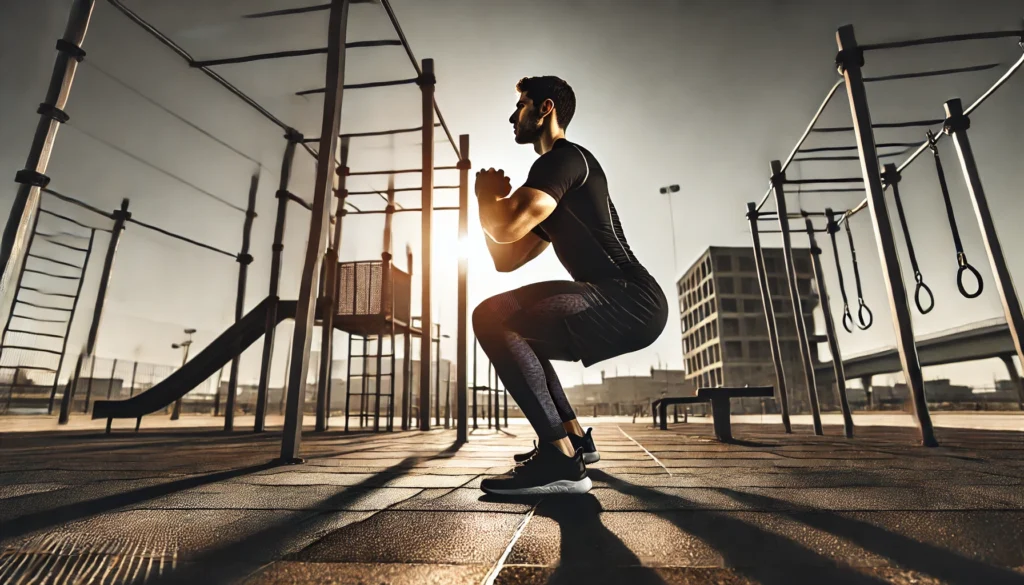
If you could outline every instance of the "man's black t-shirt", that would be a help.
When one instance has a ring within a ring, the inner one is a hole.
[[[589,151],[565,139],[558,139],[550,150],[535,161],[524,186],[546,192],[558,201],[556,209],[534,230],[535,234],[551,243],[561,263],[576,281],[594,283],[610,279],[646,280],[651,277],[633,254],[628,245],[614,205],[611,200],[606,177],[599,163]]]

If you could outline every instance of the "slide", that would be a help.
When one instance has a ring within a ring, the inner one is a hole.
[[[158,411],[180,398],[213,375],[265,334],[267,313],[274,300],[268,297],[240,320],[226,330],[208,346],[167,378],[149,389],[129,399],[116,401],[99,400],[94,403],[92,418],[136,418]],[[277,301],[277,324],[286,319],[295,318],[297,301]]]

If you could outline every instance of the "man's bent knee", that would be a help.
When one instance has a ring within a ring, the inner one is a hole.
[[[503,293],[484,300],[472,311],[472,322],[474,333],[478,338],[503,327],[508,318],[519,309],[518,303],[512,293]]]

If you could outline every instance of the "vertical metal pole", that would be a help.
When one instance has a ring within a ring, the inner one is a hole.
[[[276,197],[278,202],[271,255],[271,259],[268,307],[259,381],[257,392],[257,401],[254,426],[254,432],[264,432],[276,329],[279,298],[279,288],[287,210],[289,199],[288,189],[296,146],[302,139],[302,135],[292,130],[286,134],[287,143],[283,158],[278,191]],[[217,387],[217,395],[219,404],[219,387]]]
[[[344,418],[344,431],[348,433],[349,427],[349,419],[351,398],[352,386],[352,355],[353,335],[349,333],[347,341],[346,376],[346,392]]]
[[[1019,409],[1024,411],[1024,385],[1012,358],[1013,356],[1009,354],[1005,354],[1000,357],[1007,369],[1010,380],[1017,392],[1017,400]]]
[[[345,47],[349,7],[349,0],[332,0],[329,17],[327,66],[324,103],[312,213],[296,312],[292,356],[288,377],[285,422],[280,460],[287,463],[300,463],[299,453],[302,435],[303,408],[313,329],[316,315],[317,286],[314,281],[319,273],[329,226],[330,197],[335,169],[335,154],[340,127],[345,65]]]
[[[809,241],[812,266],[822,308],[829,349],[832,359],[837,388],[844,421],[844,430],[846,438],[852,438],[854,433],[854,426],[848,401],[845,375],[842,357],[835,329],[820,259],[821,250],[817,245],[811,220],[805,217],[805,228],[807,232]],[[826,209],[827,221],[831,230],[834,223],[832,209]]]
[[[915,343],[907,291],[904,284],[892,227],[885,202],[871,118],[862,73],[863,53],[859,48],[851,25],[838,28],[836,36],[839,53],[837,60],[846,85],[868,203],[890,303],[898,350],[914,404],[914,412],[923,445],[937,446],[925,396],[923,375]]]
[[[253,259],[249,252],[253,222],[256,216],[255,208],[259,177],[258,173],[251,177],[247,208],[243,228],[241,249],[237,259],[239,267],[235,313],[235,323],[242,319],[244,312],[248,267]],[[240,360],[240,354],[236,354],[233,358],[230,366],[228,392],[226,397],[224,431],[233,431],[235,408]]]
[[[329,240],[325,261],[325,281],[321,284],[325,292],[322,304],[324,311],[321,317],[321,359],[317,393],[317,402],[315,430],[319,432],[327,430],[330,414],[330,397],[333,357],[334,317],[337,309],[337,299],[339,292],[337,272],[342,233],[343,218],[346,214],[345,203],[347,195],[346,180],[349,170],[347,166],[348,154],[347,139],[342,139],[341,150],[341,165],[335,170],[338,177],[338,187],[334,192],[337,202],[336,207],[333,239]]]
[[[419,427],[422,432],[430,429],[430,398],[431,338],[433,325],[431,304],[432,254],[433,177],[434,155],[434,90],[436,81],[434,75],[434,64],[432,59],[422,59],[422,74],[419,83],[422,93],[422,171],[421,185],[422,201],[421,207],[422,231],[422,295],[421,322],[422,334],[420,352],[420,384]]]
[[[770,291],[768,284],[764,260],[758,230],[758,214],[755,203],[749,202],[747,206],[747,217],[749,222],[752,240],[753,253],[764,310],[778,392],[777,394],[780,404],[782,420],[786,433],[792,433],[789,412],[788,393],[781,353],[781,348],[777,331],[777,325]]]
[[[478,429],[478,408],[477,404],[478,384],[477,380],[478,356],[479,351],[477,338],[474,335],[473,354],[473,375],[471,391],[472,391],[472,406],[473,430]]]
[[[456,420],[457,442],[464,442],[468,440],[467,396],[468,385],[467,378],[468,294],[468,251],[464,248],[468,247],[468,177],[471,166],[469,155],[469,135],[462,134],[460,138],[460,159],[457,165],[460,177],[459,190],[459,225],[458,229],[459,249],[457,296],[456,371]]]
[[[70,330],[73,323],[84,282],[86,272],[91,255],[95,238],[96,229],[91,229],[89,238],[82,266],[82,270],[69,316],[63,339],[60,356],[48,406],[48,414],[52,414],[60,374],[66,354],[70,334]],[[70,385],[65,387],[70,388]]]
[[[507,388],[502,388],[503,402],[504,418],[504,422],[506,429],[508,426],[508,395]],[[596,404],[595,407],[596,410]]]
[[[820,416],[813,362],[811,357],[808,334],[802,308],[802,300],[799,290],[792,249],[784,187],[785,177],[781,170],[781,161],[773,160],[770,165],[772,188],[775,200],[783,244],[783,254],[796,328],[812,415],[814,435],[823,435]]]
[[[58,128],[68,118],[63,110],[68,99],[78,64],[86,54],[80,47],[84,40],[96,0],[75,0],[72,5],[62,38],[57,43],[57,54],[44,100],[38,108],[39,119],[24,169],[18,172],[15,178],[19,186],[0,241],[0,312],[8,310],[7,301],[9,287],[25,260],[26,244],[38,213],[40,198],[40,188],[49,182],[46,172]]]
[[[488,428],[491,428],[492,424],[492,418],[494,414],[493,402],[494,394],[491,383],[493,368],[493,364],[488,363],[487,380],[487,416]]]
[[[111,374],[108,383],[107,400],[111,399],[112,390],[113,386],[113,382],[116,370],[118,360],[115,358],[112,362]]]
[[[362,336],[362,345],[361,356],[362,362],[361,366],[360,389],[360,428],[365,427],[368,413],[366,406],[366,401],[368,393],[368,369],[369,336]]]
[[[133,364],[132,374],[130,386],[130,397],[134,397],[135,383],[136,376],[138,364],[136,360]]]
[[[94,307],[92,321],[84,351],[78,358],[74,378],[78,380],[85,358],[93,358],[107,290],[120,237],[126,222],[132,215],[128,212],[129,201],[126,197],[122,202],[120,208],[113,212],[114,223],[105,257]],[[62,399],[58,424],[68,424],[71,402],[77,383]],[[89,397],[84,408],[88,408]]]
[[[434,403],[435,421],[435,425],[440,425],[440,388],[441,352],[441,340],[440,325],[438,322],[437,329],[436,349],[434,358],[435,362],[435,398]]]
[[[1005,318],[1019,359],[1024,365],[1024,349],[1021,338],[1024,333],[1024,314],[1009,271],[995,227],[967,132],[970,126],[970,120],[964,113],[960,99],[951,99],[944,104],[946,116],[944,131],[952,137],[960,160],[962,169],[986,248],[996,286],[1002,302]]]
[[[408,430],[412,427],[411,418],[412,374],[412,320],[410,311],[409,320],[404,337],[404,353],[403,372],[402,395],[403,402],[402,407],[402,430]],[[413,271],[413,259],[411,248],[407,248],[407,267],[411,284]],[[409,302],[411,307],[411,286]]]

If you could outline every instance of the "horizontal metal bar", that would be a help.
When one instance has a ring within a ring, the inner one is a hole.
[[[786,218],[793,219],[801,219],[805,217],[827,217],[826,212],[800,211],[801,212],[788,213]],[[767,211],[758,213],[758,221],[777,221],[778,217],[778,211]]]
[[[65,324],[68,322],[66,320],[62,320],[48,319],[28,316],[16,314],[12,314],[13,317],[32,321],[50,323],[58,323]]]
[[[842,146],[818,147],[814,148],[802,149],[799,151],[803,153],[822,152],[845,151],[854,151],[858,150],[858,146],[854,145],[846,145]],[[896,147],[906,148],[918,146],[917,142],[894,142],[890,143],[878,143],[875,148]]]
[[[835,94],[838,89],[845,81],[840,78],[832,87],[814,115],[800,138],[785,161],[782,167],[782,172],[785,172],[795,155],[807,138],[822,114],[824,110]]]
[[[329,9],[331,4],[325,4],[312,6],[278,10],[247,14],[242,16],[242,18],[251,19],[272,17],[320,11],[325,11]]]
[[[52,296],[75,299],[76,295],[68,293],[61,293],[46,291],[41,290],[36,288],[22,285],[20,288],[22,290],[26,290],[40,294],[48,296]]]
[[[52,238],[56,236],[51,236],[37,232],[36,236],[41,238],[41,241],[58,246],[75,251],[80,252],[88,253],[88,248],[82,248],[63,243],[52,239]]]
[[[54,259],[36,254],[31,253],[27,253],[27,257],[46,261],[76,269],[80,271],[84,269],[84,267],[79,265],[59,260]]]
[[[37,274],[54,278],[62,279],[67,280],[79,280],[81,277],[81,275],[75,276],[59,275],[39,270],[28,268],[24,268],[24,272],[28,273]]]
[[[1010,31],[997,31],[951,35],[907,40],[860,45],[859,48],[864,51],[885,49],[900,48],[930,44],[936,44],[974,40],[980,40],[1024,36],[1024,30],[1012,30]]]
[[[903,122],[872,124],[872,128],[880,129],[883,128],[896,128],[917,127],[942,125],[945,119],[922,120]],[[843,126],[841,127],[833,127],[817,128],[812,131],[822,133],[829,133],[853,131],[853,126]]]
[[[67,216],[40,207],[38,212],[49,215],[90,230],[95,229],[101,231],[109,232],[109,229],[97,228],[85,224]]]
[[[862,80],[866,83],[928,77],[941,76],[963,73],[983,71],[998,67],[1001,63],[993,63],[989,64],[941,70],[936,70],[898,74],[873,77],[866,77]]]
[[[849,156],[836,156],[830,157],[826,156],[810,157],[798,157],[793,160],[799,162],[808,161],[855,161],[860,160],[860,156],[851,155]],[[901,156],[906,151],[897,152],[884,154],[880,154],[878,158],[889,158]]]
[[[348,213],[348,215],[388,214],[389,213],[387,209],[382,210],[378,209],[376,210],[365,210],[354,213]],[[458,206],[436,206],[432,208],[435,211],[456,211],[460,209]],[[414,212],[418,212],[422,211],[422,208],[400,208],[392,211],[391,213]]]
[[[379,191],[351,191],[346,194],[348,195],[378,195]],[[422,190],[421,187],[409,187],[407,188],[400,188],[394,189],[394,192],[418,192]],[[453,190],[461,188],[457,185],[450,185],[446,186],[434,186],[433,190]]]
[[[41,371],[52,373],[56,373],[55,369],[39,366],[31,366],[20,365],[16,366],[0,366],[0,369],[7,369]]]
[[[342,86],[344,90],[362,89],[416,84],[418,79],[413,78],[388,81],[362,83],[356,84],[346,84]],[[296,96],[302,96],[325,93],[326,88],[317,88],[315,89],[303,90],[295,93]]]
[[[863,178],[859,177],[837,177],[839,178],[791,179],[793,180],[788,179],[784,182],[787,184],[807,184],[830,183],[846,183],[863,182]]]
[[[8,333],[16,333],[27,334],[37,336],[48,337],[52,338],[63,339],[64,335],[55,334],[49,333],[42,333],[12,328],[8,328]]]
[[[765,230],[759,229],[758,232],[760,234],[780,234],[785,233],[781,230]],[[792,228],[786,232],[801,232],[806,233],[806,228]],[[828,230],[821,228],[823,229],[817,229],[811,230],[815,233],[826,233]]]
[[[82,201],[69,196],[64,195],[48,188],[42,188],[41,191],[51,195],[63,201],[73,204],[109,219],[113,219],[113,214],[102,210]]]
[[[406,133],[413,133],[422,131],[422,126],[417,127],[379,131],[339,134],[339,138],[347,138],[366,137],[392,135]],[[319,137],[313,138],[305,138],[303,142],[319,142]],[[435,123],[434,126],[439,127],[440,123]]]
[[[234,57],[196,61],[191,61],[190,66],[196,68],[270,60],[323,54],[327,54],[328,47],[282,51]],[[387,46],[400,46],[401,42],[397,40],[387,39],[383,40],[359,41],[344,44],[346,49]]]
[[[55,355],[61,355],[62,351],[56,350],[44,349],[25,346],[11,345],[0,345],[0,349],[11,349],[36,352],[47,353]]]
[[[15,303],[18,303],[41,309],[52,310],[66,312],[71,312],[73,309],[65,307],[52,306],[26,301],[20,299],[16,299]]]
[[[421,173],[422,169],[404,169],[400,170],[390,170],[368,171],[357,171],[353,172],[351,171],[346,174],[349,176],[386,175],[397,174]],[[434,167],[434,171],[443,170],[457,170],[458,166],[442,166],[438,167]]]
[[[803,189],[799,192],[803,194],[814,193],[834,193],[857,192],[865,192],[865,188],[824,188],[820,189]]]
[[[70,237],[88,241],[90,238],[87,236],[76,234],[71,232],[67,232],[45,233],[36,231],[37,236],[48,238]]]
[[[233,258],[237,258],[236,254],[222,250],[213,246],[199,242],[195,240],[174,233],[164,229],[138,220],[134,218],[128,218],[128,222],[138,225],[167,236],[199,247],[227,256]]]

